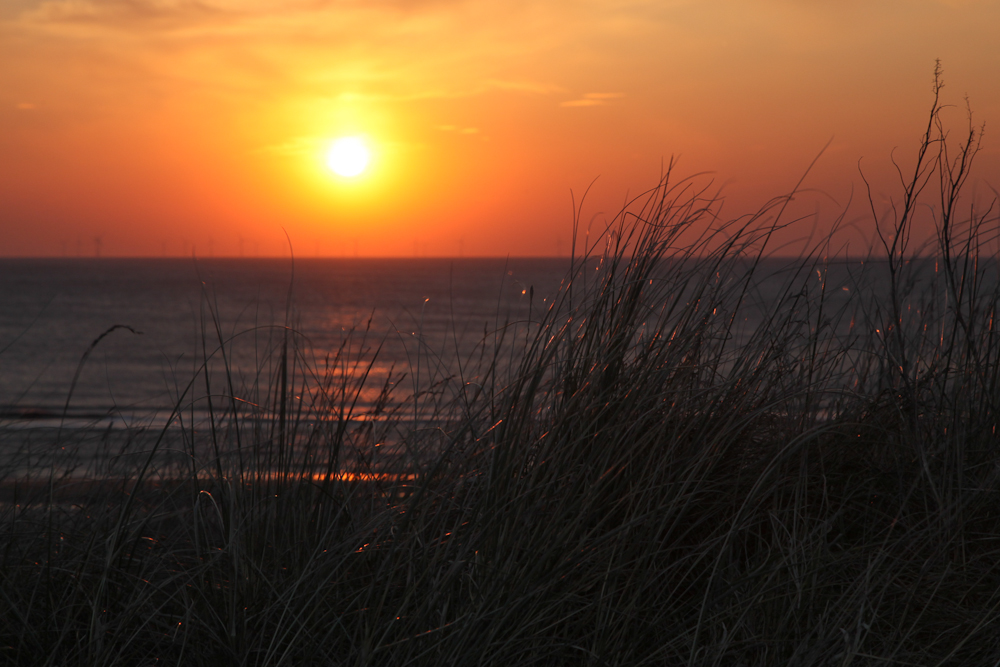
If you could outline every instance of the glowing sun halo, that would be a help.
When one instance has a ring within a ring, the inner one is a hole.
[[[327,155],[327,165],[337,174],[344,177],[356,177],[364,171],[370,160],[370,152],[363,142],[358,137],[343,137],[334,142]]]

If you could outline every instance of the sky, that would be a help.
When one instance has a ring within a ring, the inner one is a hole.
[[[806,177],[796,205],[815,216],[782,230],[782,248],[827,228],[843,213],[837,248],[864,255],[874,230],[861,172],[869,179],[878,212],[900,193],[891,162],[911,166],[930,109],[935,59],[942,61],[946,123],[960,133],[966,126],[965,97],[985,133],[972,186],[978,197],[1000,182],[1000,49],[995,45],[1000,3],[968,0],[594,0],[564,1],[481,0],[3,0],[0,9],[0,256],[285,256],[291,247],[297,256],[547,256],[569,254],[574,206],[589,187],[580,220],[602,229],[629,199],[653,187],[672,158],[678,177],[696,175],[721,195],[724,219],[750,214]],[[325,163],[331,143],[343,136],[359,137],[372,152],[368,168],[355,178],[336,175]]]

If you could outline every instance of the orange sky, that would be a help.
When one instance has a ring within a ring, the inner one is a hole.
[[[99,241],[101,255],[285,255],[284,227],[299,255],[551,255],[568,253],[571,230],[570,188],[579,194],[598,176],[584,215],[616,212],[624,198],[656,183],[662,161],[680,155],[680,174],[710,170],[726,196],[725,213],[735,217],[790,189],[827,141],[834,140],[807,182],[843,203],[860,185],[858,159],[884,195],[894,192],[886,179],[891,149],[904,164],[911,159],[926,119],[935,57],[943,60],[946,102],[959,104],[945,119],[961,129],[965,93],[987,129],[977,175],[1000,188],[1000,142],[991,130],[1000,125],[1000,3],[956,0],[747,0],[526,2],[521,0],[298,0],[3,0],[0,9],[0,256],[94,255]],[[324,164],[325,149],[341,135],[363,135],[375,153],[369,171],[353,180],[337,177]],[[863,221],[847,242],[858,252],[871,225]],[[823,203],[822,220],[834,218],[835,204]]]

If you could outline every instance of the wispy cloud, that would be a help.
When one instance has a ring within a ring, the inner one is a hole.
[[[561,93],[566,91],[563,87],[549,83],[526,80],[506,80],[490,79],[485,84],[485,88],[515,92],[519,92],[544,95]]]
[[[372,92],[357,90],[343,92],[335,96],[338,101],[347,102],[404,102],[443,99],[458,99],[479,96],[496,91],[534,95],[551,95],[565,92],[565,88],[550,83],[525,80],[508,80],[491,79],[483,81],[473,81],[461,86],[457,84],[447,87],[435,87],[396,93],[392,92]],[[392,84],[389,77],[372,80],[386,87]]]
[[[97,2],[90,0],[47,0],[24,12],[21,17],[35,24],[84,24],[108,28],[135,29],[142,26],[147,26],[152,29],[159,29],[201,24],[213,19],[218,20],[237,13],[208,3],[193,2],[189,0],[104,0]],[[248,6],[242,13],[247,13]]]
[[[552,82],[559,74],[530,65],[548,48],[553,35],[547,22],[525,21],[533,12],[495,0],[473,3],[454,0],[89,0],[13,0],[24,5],[18,15],[0,16],[0,35],[11,34],[33,45],[35,63],[71,54],[75,62],[88,62],[105,71],[119,70],[109,81],[137,80],[127,86],[131,96],[158,80],[169,86],[180,82],[187,90],[252,95],[254,100],[270,98],[279,90],[283,95],[316,98],[341,97],[343,102],[397,102],[474,97],[499,92],[535,95],[565,94],[566,89]],[[62,68],[50,68],[47,73],[57,79]]]
[[[624,97],[624,93],[586,93],[579,99],[564,101],[559,104],[563,107],[588,107],[606,105],[612,100]]]

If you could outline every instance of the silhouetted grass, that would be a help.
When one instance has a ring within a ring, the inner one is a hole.
[[[244,338],[228,338],[209,309],[204,330],[204,368],[178,396],[176,425],[100,446],[68,447],[64,459],[13,466],[5,477],[0,575],[0,657],[17,664],[475,665],[993,665],[1000,661],[1000,491],[997,427],[1000,404],[997,261],[985,248],[997,223],[996,211],[956,208],[980,135],[971,127],[956,156],[947,153],[936,96],[918,162],[892,218],[879,220],[879,253],[833,281],[823,241],[780,275],[763,275],[763,259],[790,197],[778,198],[752,218],[721,224],[716,201],[693,181],[664,181],[601,237],[606,247],[575,260],[557,298],[516,321],[497,322],[472,355],[447,357],[420,347],[409,370],[412,395],[401,395],[402,372],[370,381],[380,340],[359,330],[327,359],[307,359],[292,327],[265,331],[255,374],[243,378],[229,361]],[[917,259],[907,244],[920,197],[935,201],[938,245]],[[191,417],[195,402],[210,415],[205,423]]]

